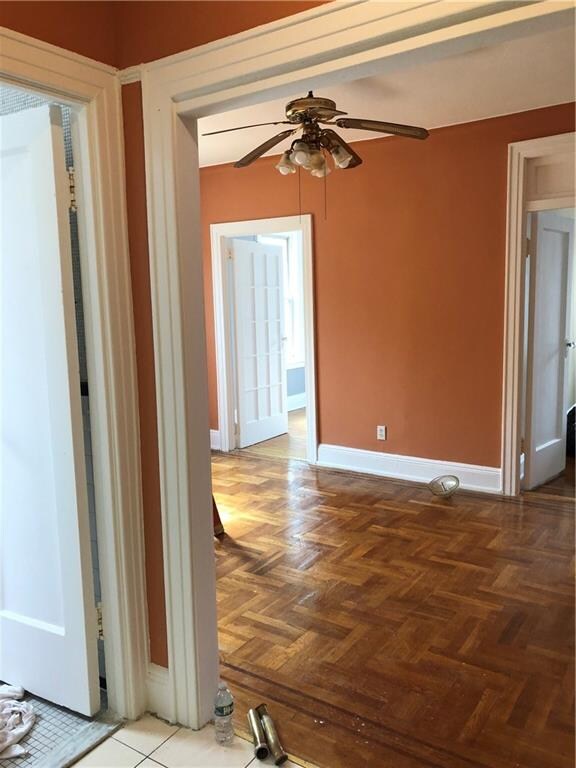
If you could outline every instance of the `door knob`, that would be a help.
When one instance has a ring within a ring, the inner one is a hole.
[[[576,341],[567,341],[566,343],[566,347],[572,349],[576,347]]]

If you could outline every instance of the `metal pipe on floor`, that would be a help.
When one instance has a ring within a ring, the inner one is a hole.
[[[269,750],[261,720],[257,711],[258,710],[252,708],[248,710],[247,716],[250,730],[254,745],[254,754],[258,760],[263,760],[267,758],[269,754]]]
[[[274,722],[269,714],[265,704],[261,704],[255,709],[258,715],[262,725],[268,746],[275,763],[278,766],[284,763],[288,758],[280,742],[275,726]]]

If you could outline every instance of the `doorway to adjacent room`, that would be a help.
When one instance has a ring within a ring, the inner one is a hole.
[[[529,212],[526,223],[527,239],[525,301],[525,347],[523,381],[523,437],[521,469],[522,488],[526,489],[574,496],[574,414],[576,409],[575,354],[576,340],[574,303],[576,294],[574,287],[574,208]]]
[[[567,133],[509,144],[508,205],[508,243],[507,247],[502,439],[502,490],[507,495],[518,495],[521,491],[538,488],[562,474],[567,464],[566,457],[574,433],[573,418],[574,392],[568,383],[573,379],[574,351],[573,307],[574,217],[575,194],[574,181],[574,133]]]
[[[216,341],[218,368],[218,405],[219,427],[215,444],[224,452],[236,449],[244,449],[263,456],[316,461],[317,451],[314,356],[314,325],[311,226],[311,217],[307,215],[212,225],[211,229]]]

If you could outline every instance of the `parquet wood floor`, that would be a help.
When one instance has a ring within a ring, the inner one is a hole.
[[[250,453],[262,457],[275,459],[280,458],[306,459],[307,445],[307,423],[306,408],[301,408],[288,413],[288,433],[279,436],[241,449],[246,453]]]
[[[425,487],[314,468],[302,463],[228,454],[213,456],[213,487],[228,535],[217,544],[219,627],[223,674],[235,691],[242,719],[246,708],[266,700],[277,717],[287,750],[325,768],[573,768],[573,579],[574,501],[535,493],[515,501],[462,492],[447,501],[432,497]]]
[[[534,493],[543,493],[556,496],[562,496],[574,499],[576,494],[575,461],[574,456],[568,456],[566,462],[566,467],[564,472],[558,477],[535,489]]]

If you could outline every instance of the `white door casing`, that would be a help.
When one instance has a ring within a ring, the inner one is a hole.
[[[112,67],[8,29],[0,28],[0,82],[38,92],[46,97],[68,104],[72,110],[85,331],[90,394],[92,441],[100,571],[104,619],[108,703],[121,717],[136,718],[146,709],[146,673],[148,665],[148,634],[145,591],[135,350],[126,217],[121,99],[117,72]]]
[[[567,133],[509,144],[508,171],[507,233],[503,373],[502,426],[502,490],[505,495],[515,496],[520,492],[522,427],[526,409],[523,405],[525,359],[524,355],[525,333],[524,315],[526,307],[525,293],[526,229],[527,212],[573,207],[576,202],[576,190],[574,186],[574,175],[564,171],[565,166],[574,167],[575,133]],[[546,173],[533,172],[546,165]]]
[[[228,252],[230,239],[235,238],[273,235],[280,232],[298,234],[302,250],[302,288],[304,315],[305,386],[307,423],[307,443],[306,460],[311,463],[317,463],[318,449],[316,411],[314,280],[312,217],[309,213],[299,216],[293,216],[212,224],[210,228],[212,264],[212,283],[214,307],[215,339],[217,371],[218,427],[215,448],[227,452],[236,447],[235,422],[235,406],[236,372],[235,368],[233,307],[234,301],[233,281],[230,274]]]
[[[288,432],[287,394],[284,334],[283,253],[279,246],[260,244],[254,241],[235,239],[230,241],[233,265],[238,417],[238,447],[243,448]]]
[[[60,108],[44,106],[0,118],[1,152],[1,335],[2,341],[0,407],[1,436],[0,573],[0,678],[85,715],[95,714],[100,705],[97,657],[97,633],[92,575],[78,357],[68,209],[69,199]]]
[[[529,490],[562,473],[566,462],[566,422],[567,356],[573,352],[567,345],[570,322],[569,288],[572,276],[574,241],[572,220],[550,212],[533,213],[530,246],[530,287],[528,328],[526,400],[525,471],[524,485]]]

